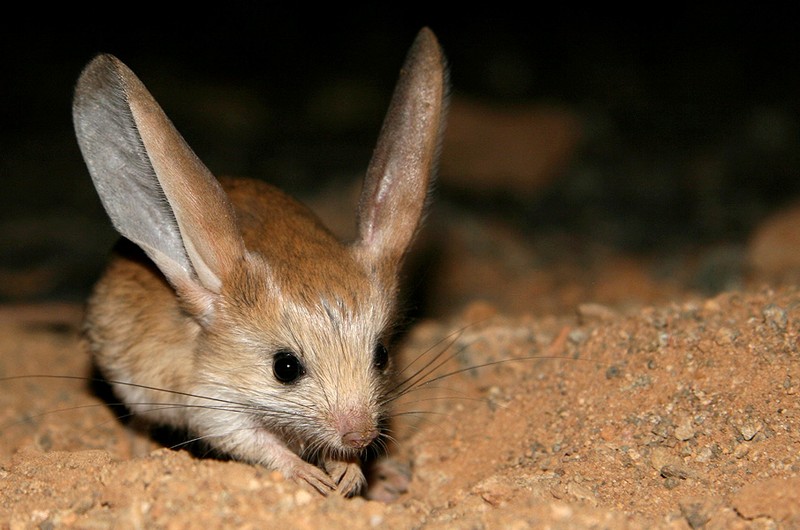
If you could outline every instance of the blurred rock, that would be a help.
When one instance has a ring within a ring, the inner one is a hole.
[[[754,231],[747,248],[747,263],[757,273],[769,276],[778,276],[800,270],[800,203],[795,203],[790,206],[781,210],[764,220]]]
[[[733,497],[733,506],[745,519],[768,518],[785,525],[785,528],[796,528],[800,520],[800,481],[796,478],[791,479],[777,478],[768,478],[750,483],[741,488]]]
[[[535,103],[506,106],[493,106],[476,101],[456,97],[451,100],[442,156],[440,178],[443,183],[475,192],[489,191],[494,192],[503,191],[530,196],[549,183],[563,171],[570,160],[582,135],[582,125],[579,117],[567,109]]]

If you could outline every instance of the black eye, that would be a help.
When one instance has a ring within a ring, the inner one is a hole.
[[[375,349],[373,355],[373,359],[374,365],[379,371],[383,371],[387,367],[388,363],[389,357],[388,351],[384,344],[380,342],[376,344]]]
[[[273,372],[276,379],[280,382],[285,384],[289,384],[294,382],[305,374],[304,367],[293,352],[285,350],[281,350],[274,354],[273,368]]]

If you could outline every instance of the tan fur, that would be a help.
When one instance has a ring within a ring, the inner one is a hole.
[[[101,55],[88,65],[77,84],[73,114],[79,143],[99,194],[116,228],[125,236],[89,300],[84,330],[93,358],[120,398],[137,414],[152,422],[187,429],[224,454],[279,470],[325,493],[334,490],[353,495],[364,485],[357,455],[376,438],[385,409],[386,372],[376,368],[373,351],[385,339],[394,317],[399,268],[423,216],[430,178],[435,169],[445,113],[446,79],[444,60],[432,32],[423,28],[408,55],[367,174],[358,212],[358,237],[353,243],[342,243],[304,206],[265,182],[245,179],[216,180],[198,159],[136,76],[114,57]],[[277,380],[272,365],[282,352],[289,352],[302,364],[304,375],[288,383]]]

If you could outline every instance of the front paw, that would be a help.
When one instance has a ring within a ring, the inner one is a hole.
[[[351,461],[327,460],[323,463],[325,469],[336,484],[335,491],[346,497],[351,497],[360,494],[366,485],[366,479],[362,470],[360,462],[357,460]]]
[[[324,470],[314,465],[298,459],[291,467],[291,469],[283,472],[288,478],[309,486],[321,494],[326,496],[332,492],[337,490],[337,482]]]

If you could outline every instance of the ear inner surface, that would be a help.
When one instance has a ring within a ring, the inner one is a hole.
[[[203,286],[215,293],[219,293],[223,277],[229,272],[235,261],[244,257],[244,246],[232,206],[220,184],[187,144],[141,82],[132,73],[126,77],[132,114],[138,126],[142,140],[162,189],[171,207],[179,227],[186,252]]]
[[[244,256],[244,246],[238,231],[233,209],[218,182],[191,150],[143,85],[130,70],[113,56],[101,54],[86,67],[77,84],[73,106],[73,116],[79,144],[101,200],[116,229],[143,249],[173,285],[199,293],[203,291],[219,292],[222,280],[234,261]]]
[[[141,247],[172,281],[185,281],[194,273],[183,248],[178,227],[156,178],[133,119],[115,62],[109,55],[96,57],[84,70],[77,84],[73,106],[73,119],[79,145],[99,196],[115,228],[123,235]]]
[[[435,37],[426,27],[418,35],[408,54],[397,83],[372,159],[368,168],[358,210],[358,239],[356,244],[373,259],[399,261],[413,238],[420,222],[427,198],[430,179],[436,168],[443,130],[446,103],[447,81],[445,61]]]

